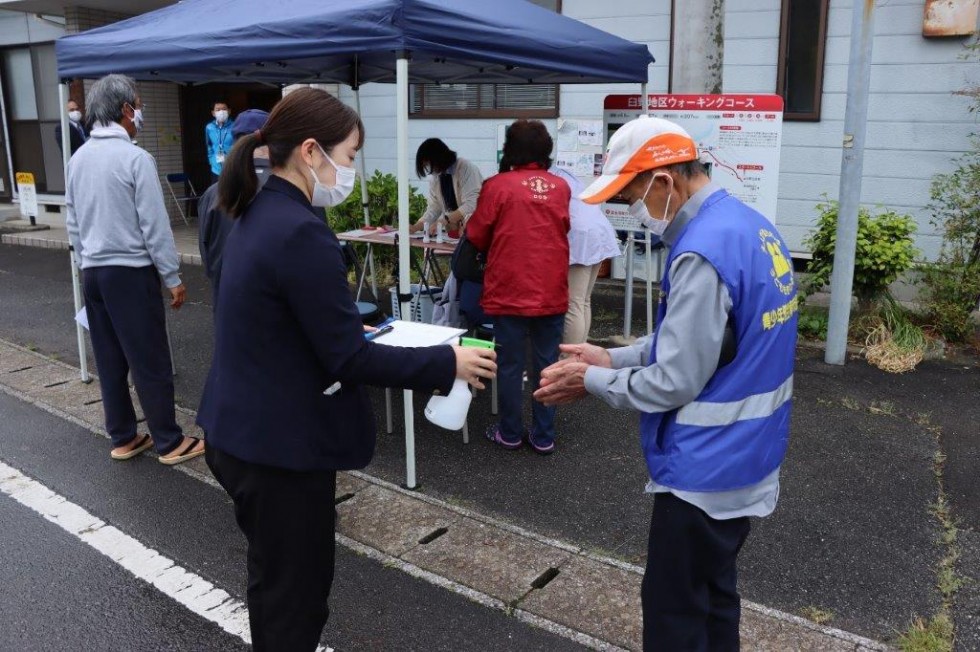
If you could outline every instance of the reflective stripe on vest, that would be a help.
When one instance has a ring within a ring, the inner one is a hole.
[[[781,406],[792,397],[793,383],[792,375],[774,391],[749,396],[741,400],[721,403],[715,402],[695,401],[684,406],[677,412],[676,423],[680,425],[707,427],[717,427],[731,425],[735,422],[770,417]]]

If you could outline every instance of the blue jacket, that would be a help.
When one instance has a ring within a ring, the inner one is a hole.
[[[660,485],[686,491],[726,491],[754,485],[778,467],[784,458],[788,440],[796,340],[797,296],[788,249],[770,221],[723,190],[706,199],[701,209],[681,233],[668,255],[667,270],[678,255],[692,252],[701,256],[715,268],[731,296],[736,345],[735,358],[718,369],[695,401],[671,412],[644,414],[641,418],[642,443],[651,478]],[[664,278],[659,323],[670,300],[670,279]],[[650,364],[655,362],[656,346],[654,342]]]
[[[374,452],[376,423],[364,384],[449,392],[455,377],[455,357],[451,347],[397,348],[365,341],[360,316],[353,299],[339,242],[300,190],[280,177],[272,176],[228,234],[223,254],[221,282],[215,315],[215,344],[212,364],[197,420],[207,434],[207,444],[245,461],[294,470],[352,469],[366,466]],[[338,380],[342,389],[327,397],[323,392]]]
[[[208,159],[212,173],[220,176],[223,164],[223,157],[227,157],[233,147],[234,139],[232,128],[235,120],[229,119],[220,127],[215,119],[206,125],[205,134],[207,149]],[[220,155],[222,159],[218,160]]]

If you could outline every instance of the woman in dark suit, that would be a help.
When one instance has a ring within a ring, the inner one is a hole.
[[[291,93],[276,106],[263,129],[240,139],[227,159],[219,183],[219,202],[236,221],[227,238],[215,319],[216,342],[212,366],[198,418],[207,436],[207,463],[234,502],[237,521],[248,541],[248,603],[254,650],[315,650],[328,614],[327,602],[334,571],[334,504],[336,471],[366,467],[374,452],[375,422],[364,384],[448,392],[457,376],[478,387],[496,372],[492,352],[448,346],[414,349],[390,347],[365,341],[363,327],[347,281],[347,273],[338,240],[322,219],[322,208],[342,202],[354,188],[353,160],[363,141],[364,129],[357,113],[324,91],[306,88]],[[273,174],[258,193],[252,152],[261,145],[267,145]],[[339,381],[340,389],[328,395],[325,391]]]

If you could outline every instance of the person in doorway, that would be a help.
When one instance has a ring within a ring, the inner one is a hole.
[[[600,203],[618,194],[630,203],[629,211],[670,247],[655,333],[628,347],[607,350],[590,344],[562,345],[569,357],[545,370],[535,398],[547,405],[561,405],[593,394],[614,407],[641,412],[640,429],[654,500],[642,594],[645,650],[739,650],[740,599],[737,589],[737,556],[750,531],[749,516],[765,517],[774,511],[779,492],[779,471],[788,445],[797,319],[797,295],[787,246],[770,221],[710,180],[699,162],[696,144],[682,128],[669,121],[645,116],[623,125],[610,140],[602,176],[581,194],[585,203]]]
[[[412,233],[428,228],[431,233],[435,233],[436,224],[441,221],[452,238],[461,230],[476,208],[483,181],[482,176],[477,166],[469,161],[460,157],[441,140],[437,138],[429,138],[422,143],[416,152],[416,172],[419,178],[430,176],[428,201],[426,211],[420,219],[409,228]]]
[[[225,159],[232,147],[234,142],[232,131],[234,122],[230,117],[228,106],[224,101],[214,102],[212,112],[213,120],[206,125],[205,133],[208,161],[212,176],[212,182],[216,182],[221,173]]]
[[[208,437],[207,463],[233,501],[238,524],[248,541],[248,605],[253,649],[259,652],[274,650],[315,650],[329,614],[328,601],[334,570],[336,472],[367,466],[374,452],[375,422],[365,384],[447,393],[458,377],[477,387],[495,374],[494,352],[464,347],[400,348],[368,341],[347,280],[347,271],[339,241],[322,218],[322,208],[340,204],[355,188],[354,159],[364,140],[363,123],[353,110],[323,90],[302,87],[278,102],[263,128],[238,139],[219,182],[219,205],[235,220],[222,255],[221,278],[215,321],[215,351],[198,418]],[[268,146],[272,174],[259,193],[253,155],[258,147]]]
[[[179,261],[155,161],[151,155],[131,142],[143,125],[142,105],[134,80],[123,75],[108,75],[94,83],[88,95],[90,116],[94,126],[89,142],[69,161],[66,192],[67,228],[71,244],[82,263],[85,305],[99,378],[107,431],[112,441],[111,458],[126,461],[155,446],[163,464],[178,464],[204,453],[204,441],[184,436],[175,419],[173,375],[160,285],[162,280],[169,293],[171,307],[176,310],[185,302],[185,288],[178,274]],[[151,434],[139,434],[127,377],[130,372]]]
[[[83,123],[83,114],[78,103],[73,100],[69,100],[66,104],[66,110],[69,121],[69,135],[71,156],[73,156],[77,151],[88,139],[89,134]],[[63,151],[62,134],[62,128],[60,123],[55,126],[55,136],[59,151]]]
[[[539,454],[551,454],[555,448],[555,409],[538,403],[532,405],[532,427],[528,431],[523,428],[523,377],[525,369],[525,350],[529,338],[533,355],[531,381],[536,389],[540,371],[557,360],[568,302],[568,245],[570,189],[565,181],[549,172],[553,142],[544,124],[536,120],[518,120],[507,128],[503,158],[509,168],[490,178],[484,185],[477,208],[467,224],[466,234],[477,250],[487,252],[482,308],[492,318],[495,339],[500,348],[498,389],[500,421],[487,430],[487,439],[508,450],[520,449],[525,440]]]
[[[569,297],[568,310],[565,316],[563,344],[579,344],[587,341],[591,326],[591,296],[598,276],[600,264],[605,260],[619,255],[620,251],[614,228],[599,206],[582,202],[578,196],[584,189],[584,184],[567,170],[553,166],[550,171],[565,180],[569,185],[572,196],[569,209],[571,226],[568,236],[570,255],[568,275]]]
[[[212,305],[217,306],[216,300],[220,281],[221,255],[225,240],[232,225],[232,219],[221,210],[218,204],[218,184],[214,182],[202,195],[198,202],[199,224],[199,247],[203,266],[212,286]],[[232,134],[236,141],[243,136],[254,133],[262,128],[268,118],[268,112],[256,109],[249,109],[239,114],[232,127]],[[263,187],[270,174],[269,154],[266,145],[255,149],[253,162],[259,190]]]

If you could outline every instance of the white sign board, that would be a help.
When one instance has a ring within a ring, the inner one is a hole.
[[[647,95],[649,115],[673,121],[685,129],[698,145],[701,162],[706,165],[710,177],[734,196],[755,209],[775,224],[783,111],[783,98],[777,95],[663,95]],[[604,128],[605,142],[621,126],[645,113],[640,95],[611,95],[606,97],[604,105]],[[606,203],[603,208],[615,228],[623,230],[642,230],[640,224],[626,212],[626,204]]]
[[[36,189],[34,178],[31,173],[17,172],[16,177],[20,209],[21,215],[26,218],[32,218],[38,216],[38,205]]]

